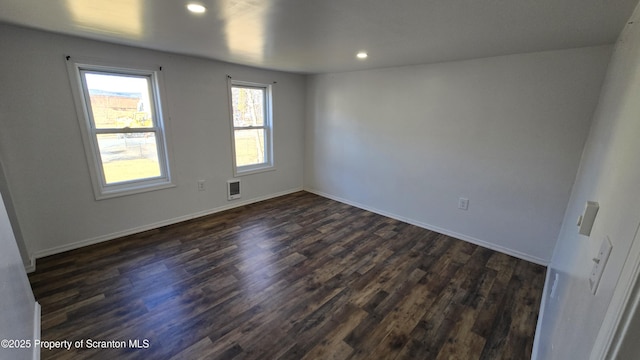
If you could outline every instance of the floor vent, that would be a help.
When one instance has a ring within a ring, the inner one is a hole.
[[[228,200],[232,200],[241,198],[241,193],[240,180],[238,179],[234,179],[232,180],[228,180],[227,182],[228,196]]]

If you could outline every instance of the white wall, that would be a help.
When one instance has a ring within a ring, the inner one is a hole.
[[[549,293],[540,320],[538,338],[540,359],[576,359],[599,358],[608,336],[615,327],[615,318],[619,312],[622,295],[632,288],[632,269],[639,259],[638,241],[632,246],[640,221],[640,15],[637,10],[619,38],[610,64],[576,180],[550,268],[552,274],[559,273],[557,292],[552,298]],[[614,247],[606,267],[596,296],[590,293],[587,279],[602,239],[608,235]],[[599,201],[600,207],[590,237],[580,236],[577,232],[576,221],[588,200]]]
[[[0,192],[3,197],[6,210],[13,229],[14,236],[25,268],[30,271],[34,271],[34,264],[31,263],[30,253],[25,244],[22,236],[10,191],[6,178],[4,167],[0,160]]]
[[[29,348],[6,348],[0,345],[0,359],[32,359],[34,351],[34,327],[39,319],[34,314],[37,308],[33,294],[17,247],[12,229],[4,204],[2,196],[0,196],[0,339],[9,339],[31,341]]]
[[[497,57],[465,61],[313,76],[308,80],[305,173],[305,187],[316,192],[540,263],[548,263],[551,258],[611,51],[611,46],[597,47]],[[469,199],[469,211],[457,210],[459,196]]]
[[[146,50],[75,38],[0,24],[0,68],[2,72],[0,87],[0,159],[4,165],[23,236],[32,255],[40,256],[195,215],[237,203],[229,203],[226,198],[226,181],[233,177],[231,141],[226,75],[239,79],[257,82],[278,82],[273,88],[274,141],[276,170],[242,177],[242,201],[256,200],[302,188],[305,77],[300,75],[254,69],[198,58]],[[163,67],[166,104],[170,119],[166,119],[168,137],[173,149],[172,173],[178,184],[175,188],[98,201],[94,199],[64,58],[65,55],[92,57],[123,62],[158,64]],[[206,191],[198,193],[196,183],[198,179],[206,179]]]

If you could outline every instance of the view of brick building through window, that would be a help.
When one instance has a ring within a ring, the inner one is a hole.
[[[152,109],[149,99],[148,86],[148,79],[144,77],[134,77],[89,73],[86,77],[94,126],[97,131],[97,140],[101,158],[103,171],[106,184],[150,178],[161,176],[161,172],[155,136]]]

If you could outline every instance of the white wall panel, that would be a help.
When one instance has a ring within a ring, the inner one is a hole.
[[[226,196],[226,181],[233,177],[227,75],[247,81],[271,83],[277,81],[273,88],[274,144],[276,170],[243,177],[242,201],[256,200],[302,188],[302,179],[305,77],[300,75],[255,69],[198,58],[134,48],[81,39],[0,24],[0,67],[2,74],[0,85],[0,153],[23,236],[32,255],[40,256],[219,209],[230,206]],[[161,65],[164,78],[166,106],[170,119],[165,119],[167,135],[173,151],[171,167],[177,186],[173,188],[98,201],[94,199],[65,62],[65,55],[89,57],[114,61]],[[206,180],[206,191],[196,191],[199,178]]]
[[[0,347],[0,359],[33,359],[36,352],[34,335],[39,336],[39,307],[36,303],[22,262],[2,196],[0,196],[0,339],[3,343]]]
[[[559,273],[555,296],[548,294],[539,324],[538,359],[600,359],[616,327],[617,318],[623,309],[622,304],[626,294],[632,289],[634,284],[632,275],[640,257],[640,244],[634,243],[640,222],[640,87],[640,15],[637,8],[620,37],[614,50],[576,180],[550,268],[553,274]],[[592,294],[589,287],[588,278],[602,241],[605,237],[609,238],[613,247],[596,294]],[[576,221],[583,210],[587,201],[597,201],[600,206],[589,238],[579,234]]]
[[[465,61],[313,76],[308,80],[306,139],[305,186],[310,189],[352,203],[541,263],[548,263],[551,258],[611,51],[611,46],[516,55]],[[469,208],[466,212],[457,208],[459,197],[469,198]]]

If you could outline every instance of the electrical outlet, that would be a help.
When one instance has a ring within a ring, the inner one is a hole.
[[[459,198],[458,208],[462,210],[468,210],[469,200],[466,198]]]
[[[199,180],[198,179],[197,184],[198,191],[205,191],[205,180]]]

